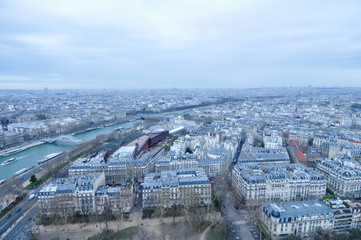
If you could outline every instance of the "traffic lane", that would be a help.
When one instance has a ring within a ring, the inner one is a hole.
[[[237,210],[235,209],[236,218],[239,220],[239,224],[236,225],[236,228],[238,232],[238,235],[242,237],[244,239],[255,239],[255,237],[252,233],[249,228],[247,216],[248,212],[244,209],[243,210],[243,205],[239,205],[239,207]]]
[[[25,215],[23,219],[21,219],[19,223],[15,226],[13,228],[4,238],[5,239],[11,240],[14,239],[25,239],[29,239],[31,235],[31,230],[31,225],[34,225],[33,219],[35,219],[35,217],[36,213],[34,211],[30,211],[27,215]],[[30,232],[30,233],[26,233],[29,232]]]
[[[25,212],[28,210],[35,204],[36,200],[35,198],[31,200],[25,200],[25,202],[24,202],[9,215],[5,219],[1,221],[0,234],[1,235],[5,233],[23,214]]]
[[[19,224],[18,224],[2,239],[4,240],[8,240],[19,239],[20,236],[23,235],[23,230],[25,229],[26,225],[26,223],[22,221],[20,221]]]

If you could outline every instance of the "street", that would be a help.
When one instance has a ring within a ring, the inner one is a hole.
[[[20,204],[17,208],[13,210],[13,212],[4,217],[0,222],[1,227],[0,228],[0,236],[1,236],[13,225],[21,218],[23,214],[33,207],[37,200],[37,198],[34,198],[30,200],[29,201],[28,196],[26,196],[26,200]],[[22,223],[29,220],[24,217],[7,235],[4,239],[17,239],[12,237],[20,233],[25,225],[20,223]]]

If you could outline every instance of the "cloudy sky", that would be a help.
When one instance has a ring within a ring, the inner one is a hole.
[[[84,1],[68,0],[55,1],[49,0],[1,0],[0,5],[0,89],[67,89],[71,88],[84,89],[186,88],[243,88],[269,86],[354,86],[361,87],[361,1],[317,0],[278,0],[174,0],[170,1],[138,0],[125,1],[119,0]]]

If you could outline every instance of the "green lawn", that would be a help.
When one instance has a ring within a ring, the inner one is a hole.
[[[131,227],[127,228],[118,232],[115,232],[114,235],[116,238],[117,239],[130,239],[128,238],[132,237],[138,233],[138,227]]]
[[[136,235],[138,232],[138,227],[134,226],[136,227],[130,227],[117,232],[115,232],[112,230],[106,231],[102,231],[104,232],[100,233],[88,238],[88,240],[99,240],[103,239],[116,240],[124,240],[129,239]]]
[[[24,188],[28,190],[38,187],[39,185],[40,187],[40,185],[51,177],[52,177],[52,173],[47,173],[47,174],[43,176],[35,182],[33,183],[31,183]],[[66,166],[69,163],[65,162],[60,164],[56,167],[56,170],[60,170]]]
[[[228,234],[228,237],[226,236],[227,234],[221,229],[217,226],[212,226],[207,233],[205,237],[206,240],[232,240],[231,236]]]

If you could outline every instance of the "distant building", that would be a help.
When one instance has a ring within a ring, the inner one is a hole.
[[[246,163],[267,164],[271,164],[290,163],[290,158],[287,152],[286,148],[283,147],[276,149],[257,147],[255,147],[251,145],[244,145],[242,149],[242,151],[238,159],[238,163]]]
[[[307,160],[298,144],[296,141],[296,140],[291,139],[290,141],[289,139],[289,147],[288,145],[289,152],[293,161],[293,162],[298,163],[307,164]]]
[[[276,203],[266,203],[262,205],[262,213],[261,218],[262,222],[272,239],[278,239],[281,237],[289,235],[299,235],[303,237],[307,237],[312,236],[316,229],[320,227],[326,230],[332,230],[333,228],[334,214],[331,208],[321,201],[313,200],[309,200],[311,201]]]
[[[235,165],[232,174],[232,184],[239,195],[247,201],[265,201],[269,202],[280,201],[297,201],[313,199],[318,199],[324,196],[326,192],[326,179],[323,175],[316,171],[299,164],[281,164],[277,165],[273,164],[266,165],[248,164],[239,164],[241,163]]]
[[[182,205],[186,206],[195,205],[209,205],[212,203],[211,196],[211,183],[202,169],[181,169],[183,170],[171,171],[164,171],[160,173],[151,173],[146,176],[142,185],[142,190],[143,208],[156,207],[156,206],[167,207],[175,205]]]
[[[317,162],[325,160],[325,156],[320,152],[316,149],[311,147],[307,148],[309,149],[309,152],[311,160],[314,160],[312,161]]]
[[[160,159],[155,165],[155,171],[158,172],[167,171],[171,171],[186,168],[200,168],[204,170],[207,176],[214,176],[224,174],[228,172],[229,165],[232,159],[232,152],[224,149],[210,149],[206,150],[200,150],[198,155],[204,158],[200,158],[195,154],[184,154],[172,152]]]
[[[120,185],[126,181],[136,179],[140,180],[153,169],[155,164],[164,153],[164,148],[162,147],[156,148],[148,152],[144,152],[137,157],[135,157],[136,153],[136,146],[128,146],[120,148],[112,155],[107,158],[107,160],[104,159],[104,153],[99,153],[96,157],[92,158],[79,159],[73,163],[73,164],[69,169],[69,175],[72,176],[96,172],[104,172],[105,176],[106,184],[111,185]]]
[[[270,136],[263,136],[263,140],[265,148],[278,149],[282,147],[282,137],[281,137],[276,133],[278,132],[272,132]]]

